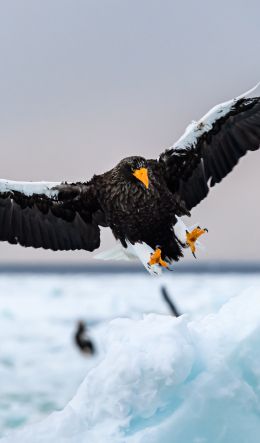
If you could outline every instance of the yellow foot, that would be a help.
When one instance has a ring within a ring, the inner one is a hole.
[[[149,267],[150,266],[157,264],[158,264],[163,267],[168,268],[168,264],[163,260],[162,261],[161,254],[161,249],[157,247],[154,252],[155,253],[151,253],[149,262],[148,263]]]
[[[186,243],[190,248],[194,257],[196,258],[195,251],[196,253],[196,242],[199,237],[209,231],[205,228],[206,229],[201,229],[198,225],[198,227],[194,229],[190,232],[186,230]]]

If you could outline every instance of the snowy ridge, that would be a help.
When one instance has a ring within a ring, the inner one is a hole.
[[[34,194],[43,194],[50,198],[54,198],[58,196],[58,191],[54,188],[61,184],[61,182],[31,182],[15,181],[3,179],[0,179],[0,191],[1,193],[13,191],[17,191],[22,193],[27,196],[31,196]]]
[[[95,368],[90,370],[76,395],[63,411],[55,413],[40,423],[24,428],[1,440],[4,443],[43,443],[47,442],[72,443],[206,443],[256,443],[260,434],[260,348],[259,344],[260,322],[260,300],[258,287],[231,299],[215,314],[211,314],[199,320],[192,321],[186,316],[176,319],[169,316],[152,314],[144,316],[142,320],[124,319],[116,319],[108,324],[104,340],[103,356]]]

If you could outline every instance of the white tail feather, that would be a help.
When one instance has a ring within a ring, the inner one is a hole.
[[[105,251],[99,253],[95,255],[94,259],[107,260],[126,260],[128,261],[132,259],[135,259],[135,256],[131,255],[128,250],[121,245],[122,244],[117,244],[115,247]]]
[[[127,240],[127,248],[124,248],[121,244],[117,244],[114,248],[99,253],[95,255],[95,259],[106,260],[126,260],[139,259],[144,266],[151,275],[160,275],[162,271],[161,267],[158,265],[149,266],[148,263],[150,259],[150,255],[155,251],[145,243],[140,243],[132,244]]]

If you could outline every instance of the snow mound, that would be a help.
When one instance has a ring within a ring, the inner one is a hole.
[[[232,443],[255,443],[259,441],[260,431],[260,290],[254,289],[233,298],[222,307],[218,313],[209,315],[199,320],[193,321],[186,316],[176,319],[169,316],[152,314],[144,316],[143,320],[118,319],[110,322],[104,335],[102,354],[100,360],[95,368],[90,369],[73,400],[60,412],[56,412],[43,421],[13,433],[1,440],[5,443],[43,443],[47,442],[70,443],[211,443],[219,442]]]

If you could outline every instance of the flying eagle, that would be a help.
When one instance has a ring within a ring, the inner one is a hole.
[[[194,255],[196,251],[196,240],[207,231],[198,227],[189,231],[179,217],[190,214],[191,209],[206,197],[211,187],[220,182],[233,168],[248,150],[257,150],[260,146],[260,97],[250,97],[255,88],[240,96],[216,106],[198,121],[192,122],[178,141],[171,147],[163,152],[158,159],[146,159],[140,156],[124,158],[113,169],[100,175],[94,175],[92,179],[86,182],[21,182],[0,179],[0,240],[27,247],[42,248],[54,250],[75,250],[80,249],[92,251],[100,247],[100,227],[109,227],[119,244],[112,252],[98,254],[103,259],[138,256],[150,273],[158,273],[183,256],[182,249],[189,247]]]

